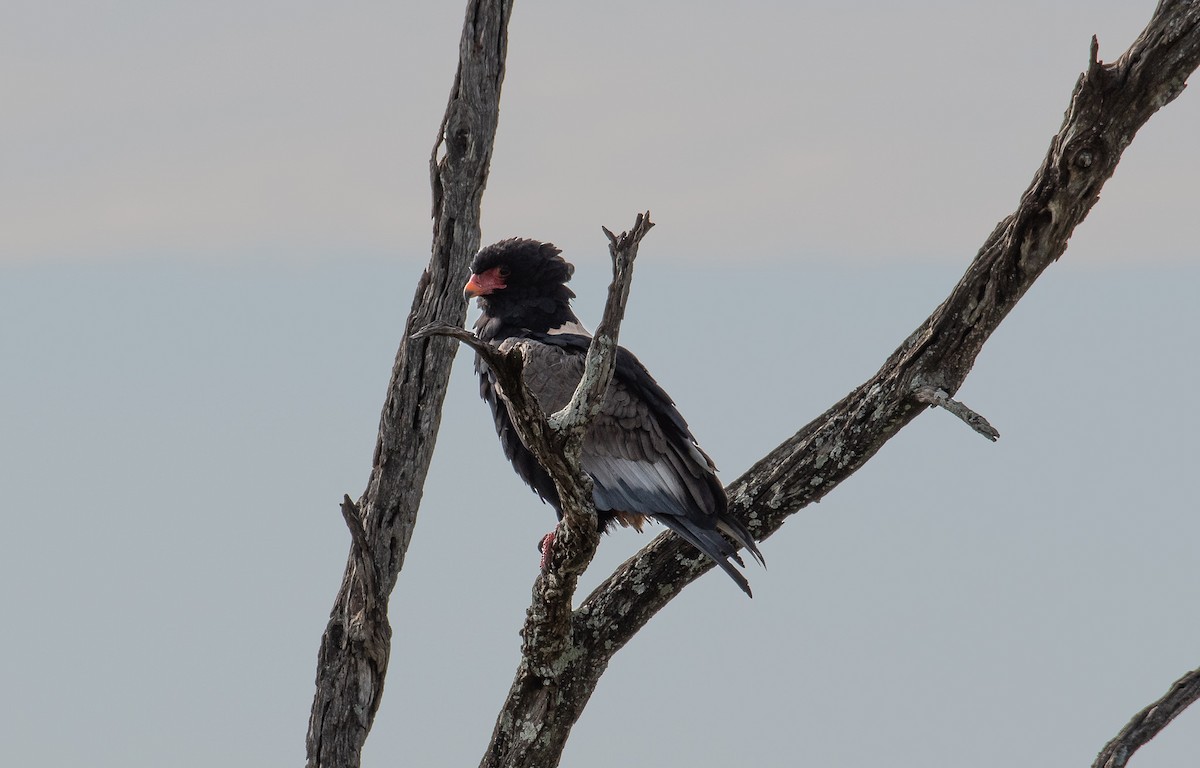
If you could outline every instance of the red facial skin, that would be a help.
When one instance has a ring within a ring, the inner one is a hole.
[[[495,267],[478,274],[472,274],[464,289],[464,295],[468,298],[474,298],[480,296],[485,296],[506,287],[505,277],[502,273],[503,267]]]

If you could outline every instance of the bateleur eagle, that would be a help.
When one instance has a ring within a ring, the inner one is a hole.
[[[731,539],[763,563],[762,556],[746,527],[728,513],[727,499],[712,461],[700,448],[674,403],[632,353],[618,346],[614,374],[601,410],[586,432],[580,462],[594,482],[593,500],[602,532],[615,523],[640,529],[647,516],[659,521],[716,562],[750,596],[747,579],[729,561],[744,565]],[[482,313],[475,326],[477,336],[506,350],[521,347],[525,360],[523,377],[545,413],[556,412],[568,403],[580,379],[591,338],[571,309],[570,301],[575,295],[566,285],[575,270],[552,244],[514,237],[486,247],[475,256],[464,292],[468,298],[477,297]],[[477,355],[474,369],[479,374],[481,395],[490,406],[503,450],[520,477],[563,516],[553,481],[515,434],[505,398],[488,367]]]

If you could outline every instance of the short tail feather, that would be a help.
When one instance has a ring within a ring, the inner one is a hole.
[[[744,563],[733,546],[716,529],[705,529],[689,526],[687,521],[673,516],[656,516],[658,520],[711,559],[726,572],[749,597],[753,597],[748,581],[742,573],[736,569],[729,559],[744,567]],[[731,537],[750,552],[759,562],[763,562],[762,556],[744,528],[740,531],[730,533]]]
[[[716,522],[717,528],[738,543],[738,545],[747,550],[765,568],[765,561],[748,529],[738,521],[733,519],[727,519]]]

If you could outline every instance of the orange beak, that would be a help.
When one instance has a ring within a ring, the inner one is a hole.
[[[480,283],[478,275],[472,274],[468,282],[465,286],[463,291],[465,298],[469,299],[484,295],[489,291]]]
[[[505,279],[507,270],[501,267],[494,267],[477,274],[472,274],[464,289],[464,296],[468,299],[489,295],[499,290],[506,288],[506,283]]]

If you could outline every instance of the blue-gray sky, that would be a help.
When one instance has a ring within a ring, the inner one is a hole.
[[[462,10],[454,3],[125,3],[7,3],[0,34],[0,500],[0,607],[9,620],[0,645],[5,753],[19,765],[294,765],[300,763],[317,647],[349,543],[336,502],[363,489],[388,370],[429,241],[428,158],[453,72]],[[701,765],[1085,765],[1126,720],[1200,660],[1196,542],[1200,532],[1190,478],[1197,461],[1197,265],[1200,101],[1188,91],[1143,129],[1062,261],[1048,271],[988,345],[960,395],[1003,433],[992,445],[940,411],[921,416],[848,483],[763,545],[769,569],[750,568],[753,602],[718,574],[701,579],[619,654],[568,744],[564,765]],[[595,323],[607,276],[601,224],[622,229],[647,207],[659,223],[644,245],[623,337],[673,395],[727,480],[866,377],[945,295],[996,221],[1014,207],[1059,123],[1093,33],[1111,60],[1138,34],[1154,3],[683,4],[519,2],[514,14],[498,144],[484,207],[485,242],[517,234],[556,241],[576,264],[580,314]],[[397,631],[386,696],[365,756],[369,764],[462,765],[477,762],[516,664],[519,627],[537,564],[533,545],[554,520],[504,462],[464,356],[458,361],[418,530],[391,607]],[[1188,712],[1135,759],[1138,766],[1192,765],[1200,751],[1200,713]],[[588,586],[648,539],[623,530],[605,539]]]

